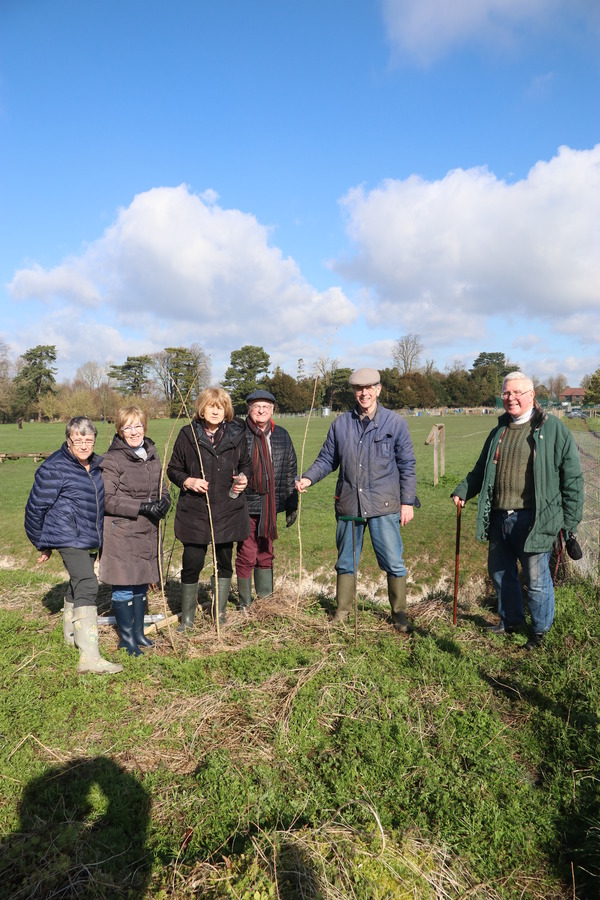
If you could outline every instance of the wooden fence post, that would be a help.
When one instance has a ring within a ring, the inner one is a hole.
[[[445,475],[445,425],[441,423],[436,423],[433,426],[425,442],[425,445],[433,444],[434,450],[434,487],[438,482],[438,467],[442,477]],[[438,451],[440,457],[438,466]]]

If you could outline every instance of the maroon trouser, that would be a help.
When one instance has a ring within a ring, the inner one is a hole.
[[[259,521],[259,516],[250,516],[251,533],[245,540],[237,545],[237,554],[235,563],[236,575],[240,578],[250,578],[255,567],[266,569],[272,569],[274,556],[273,542],[271,538],[257,536]]]

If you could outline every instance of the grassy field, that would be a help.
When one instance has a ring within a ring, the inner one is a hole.
[[[387,621],[384,583],[367,542],[359,579],[359,627],[330,628],[334,576],[333,476],[308,491],[301,503],[303,590],[298,594],[299,533],[280,522],[274,598],[254,604],[246,617],[232,607],[219,642],[208,620],[200,618],[192,634],[159,637],[156,648],[137,659],[121,656],[113,629],[102,629],[101,644],[106,655],[125,663],[124,673],[109,679],[75,676],[76,652],[63,644],[60,618],[65,577],[56,559],[40,569],[22,531],[23,509],[37,465],[30,459],[0,463],[0,669],[4,683],[0,711],[0,895],[8,897],[243,898],[247,900],[318,898],[539,898],[596,897],[600,894],[599,729],[600,612],[594,591],[573,579],[557,589],[557,619],[544,650],[530,656],[523,649],[525,636],[489,637],[481,626],[495,618],[485,572],[485,548],[474,542],[475,504],[463,511],[458,628],[451,621],[456,514],[448,494],[475,461],[493,417],[446,418],[446,475],[433,487],[433,449],[424,443],[434,420],[428,417],[409,421],[417,456],[421,508],[404,533],[415,633],[395,635]],[[0,426],[0,452],[50,452],[62,443],[62,425]],[[167,520],[167,603],[177,609],[179,550],[172,542],[172,513]],[[331,422],[313,418],[307,435],[303,469],[313,461]],[[171,422],[154,422],[149,431],[162,452],[172,445]],[[300,457],[306,421],[285,419]],[[160,592],[149,596],[151,612],[164,611]],[[98,450],[110,442],[109,426],[101,426]]]

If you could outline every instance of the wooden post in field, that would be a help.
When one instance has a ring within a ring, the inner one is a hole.
[[[441,476],[445,476],[445,425],[441,423],[436,423],[432,428],[424,444],[428,445],[433,444],[434,450],[434,487],[438,482],[438,469],[439,468]],[[438,449],[440,457],[438,468]]]

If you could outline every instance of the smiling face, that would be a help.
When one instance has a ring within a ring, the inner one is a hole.
[[[251,420],[260,428],[264,430],[266,426],[272,417],[274,410],[274,404],[264,400],[260,400],[252,403],[248,408],[248,414]]]
[[[381,391],[381,384],[374,384],[372,385],[353,386],[354,395],[356,400],[360,414],[367,413],[370,417],[374,413],[377,406],[377,400]]]
[[[73,431],[67,439],[67,444],[70,452],[82,465],[86,465],[93,451],[95,443],[95,436],[92,434],[81,435],[78,431]]]
[[[204,406],[203,417],[208,426],[211,431],[216,431],[219,425],[225,418],[225,410],[220,404],[215,401],[210,401]]]
[[[128,421],[121,427],[122,437],[128,445],[134,448],[137,448],[141,446],[144,440],[145,434],[145,427],[139,420],[139,418],[135,417]]]
[[[519,379],[505,382],[502,395],[504,410],[516,419],[524,415],[533,407],[534,401],[535,393],[528,382]]]

